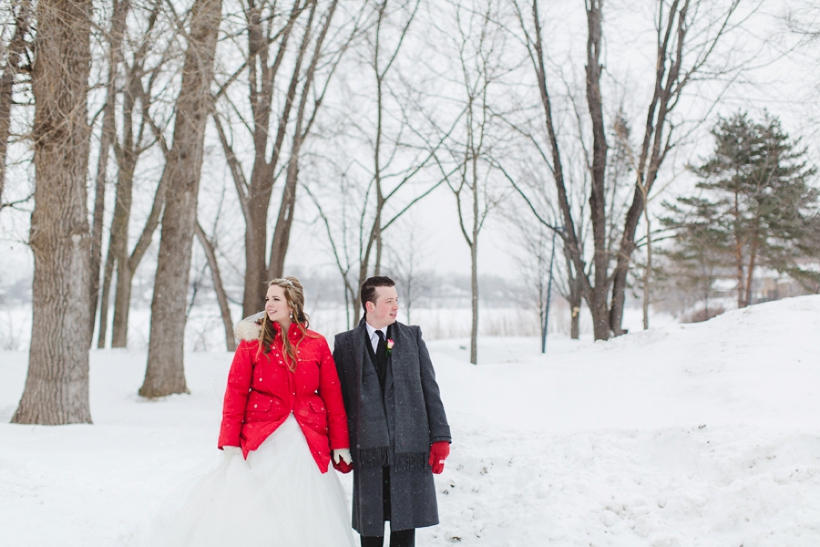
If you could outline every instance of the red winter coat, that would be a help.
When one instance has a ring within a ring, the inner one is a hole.
[[[259,350],[259,341],[242,340],[236,351],[228,377],[218,446],[240,446],[246,458],[249,451],[254,450],[293,413],[304,434],[313,456],[322,473],[327,471],[333,449],[349,448],[348,425],[336,368],[325,338],[310,330],[296,347],[302,335],[295,323],[291,325],[288,335],[297,352],[298,363],[295,372],[291,372],[283,359],[282,342],[278,335],[280,325],[273,323],[278,333],[269,353]]]

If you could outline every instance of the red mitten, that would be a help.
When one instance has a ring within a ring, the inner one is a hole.
[[[346,474],[353,470],[353,463],[350,451],[347,447],[340,449],[334,449],[332,452],[332,456],[331,461],[334,468],[341,473]]]
[[[446,441],[440,441],[432,443],[430,453],[428,464],[432,467],[432,472],[435,474],[439,474],[443,472],[445,459],[449,456],[450,450],[450,443]]]
[[[353,470],[353,464],[351,463],[349,464],[343,460],[341,460],[337,463],[332,461],[333,468],[341,473],[346,474]]]

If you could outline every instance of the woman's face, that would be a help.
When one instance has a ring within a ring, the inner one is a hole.
[[[287,303],[285,296],[285,289],[277,285],[271,285],[267,291],[265,305],[265,311],[271,321],[279,322],[290,321],[290,315],[292,310]]]

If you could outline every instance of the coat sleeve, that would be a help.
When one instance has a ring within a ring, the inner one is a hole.
[[[235,353],[228,376],[227,385],[223,403],[223,415],[219,437],[218,446],[221,450],[225,446],[240,446],[240,434],[244,418],[246,404],[249,393],[253,368],[253,364],[250,353],[249,342],[242,340]]]
[[[327,410],[330,447],[332,449],[350,448],[350,444],[347,418],[337,368],[326,341],[323,337],[321,341],[322,346],[321,353],[320,373],[318,393],[324,402]]]
[[[345,362],[343,353],[344,339],[342,334],[337,334],[334,340],[334,347],[332,357],[334,361],[341,387],[345,409],[350,413],[350,386],[347,385],[347,379],[344,367]]]
[[[414,327],[418,345],[421,381],[427,412],[431,444],[440,441],[452,442],[450,431],[440,394],[440,390],[436,380],[434,368],[424,341],[423,341],[420,328]]]

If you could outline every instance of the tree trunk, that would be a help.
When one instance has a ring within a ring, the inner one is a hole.
[[[735,225],[734,227],[735,245],[735,254],[737,285],[737,305],[739,309],[745,307],[744,294],[745,296],[744,283],[744,276],[743,243],[743,238],[741,228],[741,219],[739,203],[739,194],[735,191],[733,213]]]
[[[580,321],[581,301],[580,297],[575,301],[570,301],[571,311],[571,339],[578,340],[580,337]]]
[[[752,242],[750,252],[749,264],[747,271],[747,277],[745,289],[744,307],[751,305],[752,303],[753,276],[756,265],[756,261],[759,245],[759,232],[760,218],[755,218],[754,231],[752,235]]]
[[[288,163],[286,181],[273,238],[270,259],[269,278],[274,279],[284,277],[284,264],[288,248],[296,201],[296,193],[298,178],[298,157],[300,143],[294,142],[294,149]]]
[[[110,246],[116,261],[116,289],[114,301],[114,312],[111,347],[116,348],[127,348],[128,323],[133,272],[131,268],[128,249],[130,217],[133,200],[133,181],[138,157],[134,148],[132,125],[132,108],[134,103],[132,95],[127,93],[124,101],[123,124],[125,137],[118,155],[119,165],[115,206],[111,229]]]
[[[273,63],[269,66],[269,38],[265,35],[264,21],[258,8],[247,11],[249,95],[253,117],[253,139],[255,155],[246,197],[243,184],[237,184],[240,200],[244,202],[243,211],[245,218],[245,278],[243,300],[243,317],[248,316],[258,312],[264,305],[268,279],[267,252],[267,220],[272,192],[275,182],[275,170],[280,160],[282,147],[300,77],[302,62],[310,33],[308,28],[303,38],[303,46],[295,62],[272,146],[270,138],[272,134],[270,124],[275,88],[274,84],[285,55],[295,22],[304,9],[303,0],[294,0],[288,21],[284,28]],[[224,137],[221,142],[232,167],[234,178],[243,177],[239,163]],[[272,148],[269,160],[267,150]]]
[[[14,33],[10,40],[6,64],[0,77],[0,210],[3,206],[2,201],[5,179],[5,172],[7,148],[10,135],[11,119],[11,108],[13,100],[14,85],[16,76],[22,65],[22,61],[27,45],[25,39],[25,35],[28,30],[28,23],[30,8],[28,0],[19,3],[19,11],[15,15],[15,24]]]
[[[109,245],[104,269],[99,314],[99,324],[97,348],[103,350],[106,346],[108,319],[108,314],[110,306],[110,289],[115,261],[113,252]]]
[[[248,207],[250,215],[245,228],[245,272],[243,302],[243,317],[247,317],[260,311],[264,306],[267,276],[266,246],[267,242],[267,223],[268,203],[270,199],[270,190],[265,198],[257,197],[250,193],[248,200]]]
[[[93,216],[90,270],[90,296],[89,303],[91,311],[89,336],[93,337],[94,325],[100,290],[100,272],[107,172],[110,149],[115,139],[116,125],[115,115],[116,89],[115,81],[119,63],[126,19],[130,6],[130,0],[114,0],[109,42],[107,86],[96,178],[95,183],[95,199]]]
[[[470,351],[470,362],[475,365],[477,364],[477,344],[479,316],[479,296],[477,256],[478,252],[478,230],[474,229],[472,245],[470,246],[471,256],[471,328]],[[476,219],[475,224],[479,224]]]
[[[290,157],[288,163],[285,185],[272,241],[268,274],[270,278],[278,278],[284,275],[284,265],[287,252],[296,203],[296,194],[299,172],[299,161],[302,145],[307,137],[313,117],[305,124],[306,110],[318,63],[321,57],[322,48],[338,4],[338,0],[333,0],[330,6],[316,42],[310,64],[306,70],[305,79],[300,96],[300,101],[296,116],[295,125]],[[311,8],[304,40],[300,50],[300,60],[308,44],[307,40],[314,16],[316,3]]]
[[[646,227],[647,249],[647,260],[643,283],[643,330],[649,330],[649,312],[651,292],[650,287],[652,271],[652,242],[651,221],[649,216],[647,198],[646,194],[644,194],[644,201],[646,204],[644,207],[644,212]]]
[[[570,299],[569,299],[571,314],[571,339],[578,340],[580,337],[580,315],[582,303],[582,292],[580,280],[576,277],[570,281]]]
[[[595,339],[609,339],[608,319],[606,312],[607,307],[605,297],[601,297],[601,290],[606,291],[606,287],[598,287],[593,285],[587,273],[579,233],[576,229],[565,180],[559,142],[557,136],[552,111],[552,105],[546,78],[547,69],[542,41],[542,32],[537,0],[532,1],[532,18],[535,29],[535,42],[533,46],[533,62],[539,87],[540,97],[545,117],[544,121],[549,140],[552,163],[550,167],[555,184],[558,204],[563,222],[563,234],[565,251],[571,260],[584,297],[588,303],[593,319]],[[593,21],[600,23],[600,16],[594,19],[588,10],[588,22],[591,32]],[[602,147],[599,139],[596,156],[600,162]],[[597,51],[590,46],[588,37],[588,55]],[[597,270],[600,257],[594,263]],[[595,167],[600,169],[600,164],[596,162]],[[588,100],[591,91],[588,86]]]
[[[226,337],[226,347],[227,351],[232,352],[236,351],[236,346],[233,329],[233,322],[231,316],[229,305],[219,269],[214,245],[207,237],[204,231],[197,221],[195,229],[196,235],[206,255],[207,261],[212,274],[212,278],[219,305]]]
[[[602,46],[602,25],[601,0],[591,0],[587,13],[588,29],[586,77],[586,96],[592,125],[593,141],[593,151],[591,171],[592,187],[589,202],[593,233],[594,256],[593,261],[595,268],[594,275],[595,283],[591,305],[595,340],[606,340],[610,337],[609,313],[607,301],[609,256],[606,246],[607,215],[605,185],[608,148],[600,86],[602,67],[599,60]]]
[[[207,118],[213,108],[213,95],[210,90],[214,69],[214,59],[221,15],[221,0],[195,0],[192,10],[191,22],[180,93],[177,99],[173,146],[168,155],[163,176],[168,179],[162,222],[161,237],[151,310],[151,320],[148,359],[145,380],[138,393],[145,397],[156,397],[187,392],[184,373],[184,338],[191,255],[196,219],[198,193],[204,150],[204,137]]]
[[[90,234],[88,222],[86,181],[91,132],[87,119],[87,95],[91,63],[90,34],[93,3],[87,0],[39,0],[36,7],[37,33],[34,44],[35,60],[32,76],[32,87],[35,104],[33,132],[34,162],[36,171],[35,206],[31,219],[30,243],[34,258],[34,277],[32,286],[33,320],[28,373],[22,398],[12,421],[18,423],[53,425],[91,422],[89,403],[89,319]]]

